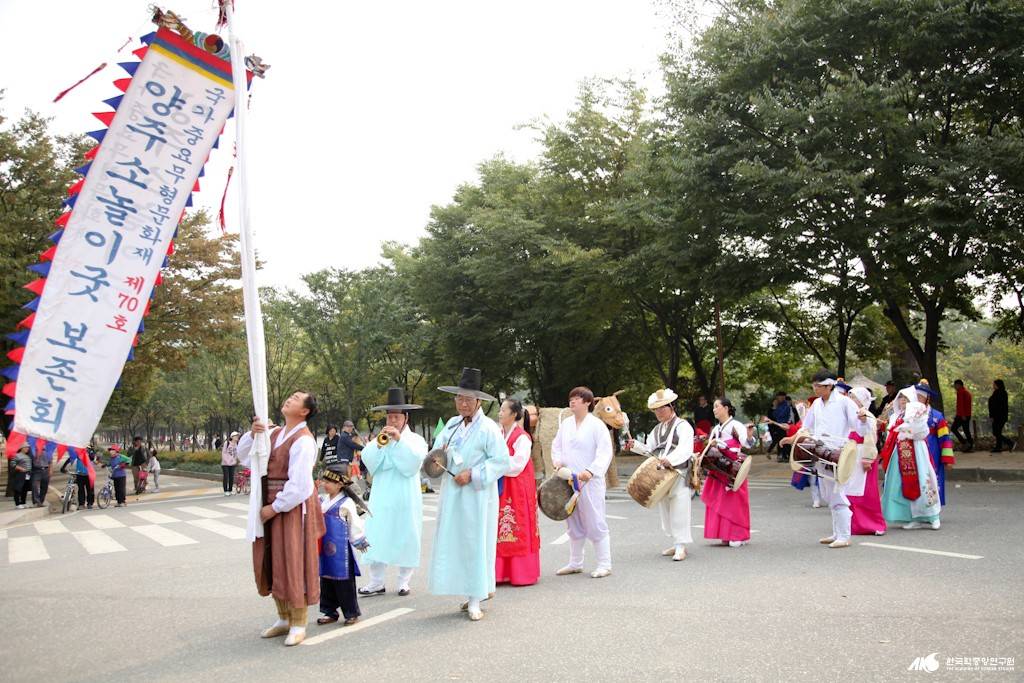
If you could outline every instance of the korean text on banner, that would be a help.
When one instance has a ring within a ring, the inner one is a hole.
[[[90,168],[62,236],[37,309],[17,380],[15,430],[75,447],[87,445],[113,391],[128,356],[177,225],[202,168],[231,111],[234,100],[229,64],[221,59],[200,54],[169,31],[158,31],[131,81]]]

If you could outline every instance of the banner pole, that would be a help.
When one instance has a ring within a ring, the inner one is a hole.
[[[247,148],[245,135],[248,91],[242,43],[235,31],[233,4],[232,0],[221,0],[229,32],[233,84],[235,93],[235,106],[236,152],[235,171],[238,181],[238,192],[237,196],[244,310],[251,384],[255,415],[266,425],[268,421],[268,406],[266,372],[266,354],[263,321],[256,274],[255,254],[251,229],[247,169]],[[250,455],[251,489],[247,525],[247,538],[251,541],[263,536],[263,526],[259,515],[263,505],[262,478],[266,473],[266,465],[270,450],[269,432],[255,434]]]

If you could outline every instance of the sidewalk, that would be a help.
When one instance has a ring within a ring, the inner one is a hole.
[[[128,504],[143,502],[157,502],[179,498],[218,494],[223,492],[217,475],[217,484],[213,485],[209,478],[165,474],[161,473],[160,477],[161,489],[159,493],[147,493],[137,496],[131,493],[132,481],[130,475],[127,482],[129,491],[125,499]],[[66,486],[66,476],[61,473],[51,479],[47,497],[47,505],[38,508],[30,507],[23,510],[13,509],[13,499],[0,503],[4,507],[0,513],[0,528],[20,525],[43,519],[52,514],[60,515],[60,501]],[[95,486],[97,491],[103,487],[106,482],[105,470],[101,470],[97,475]],[[82,508],[83,515],[92,512]],[[56,511],[50,513],[53,506]]]

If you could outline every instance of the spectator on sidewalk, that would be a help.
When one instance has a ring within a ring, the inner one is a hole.
[[[872,411],[875,416],[879,417],[885,409],[888,404],[895,400],[897,393],[897,388],[895,380],[891,379],[885,383],[886,394]]]
[[[127,472],[131,461],[125,456],[120,453],[120,448],[116,443],[110,447],[110,457],[108,465],[113,483],[116,503],[115,507],[121,507],[126,505],[126,484]]]
[[[160,463],[157,457],[157,451],[154,447],[149,450],[149,458],[147,464],[148,470],[153,479],[154,486],[153,490],[154,494],[159,492],[159,476],[161,468]]]
[[[225,496],[231,496],[234,483],[235,471],[239,461],[237,453],[237,447],[240,435],[238,432],[232,432],[228,440],[224,445],[222,452],[222,460],[221,464],[223,477],[222,482],[223,492]]]
[[[42,507],[44,504],[49,485],[51,461],[52,461],[52,455],[48,455],[44,448],[32,456],[31,478],[32,498],[35,507]]]
[[[793,410],[791,406],[787,401],[785,392],[780,391],[775,394],[772,406],[767,417],[772,422],[768,424],[768,430],[771,435],[771,443],[767,448],[766,453],[770,453],[773,447],[776,447],[780,440],[786,436],[792,417]],[[779,449],[779,461],[782,462],[781,447]]]
[[[992,422],[992,430],[996,440],[991,453],[997,453],[1002,452],[1002,444],[1006,444],[1008,450],[1015,451],[1016,444],[1008,438],[1003,436],[1002,432],[1009,418],[1008,394],[1003,379],[994,379],[993,384],[993,392],[988,401],[988,408],[989,416]]]
[[[952,432],[962,446],[966,443],[965,451],[974,451],[974,441],[971,430],[972,404],[973,396],[965,387],[964,383],[960,378],[953,382],[956,393],[956,408],[955,417],[951,427]],[[964,436],[958,431],[962,426],[964,430]]]
[[[694,418],[695,430],[701,431],[705,434],[709,434],[715,421],[713,412],[713,408],[708,402],[706,396],[700,394],[697,399],[697,404],[694,410]]]
[[[141,494],[140,473],[148,458],[146,450],[143,446],[141,436],[135,436],[133,439],[133,444],[128,453],[131,460],[131,470],[133,478],[135,495]]]
[[[95,501],[95,493],[93,485],[89,482],[88,467],[84,459],[79,456],[77,449],[69,449],[69,455],[60,469],[62,473],[66,472],[69,466],[74,465],[73,472],[68,476],[74,476],[77,488],[78,507],[81,509],[87,505],[87,509],[92,509]],[[86,451],[85,458],[89,458],[88,450]]]
[[[27,496],[31,488],[32,459],[29,453],[30,447],[26,444],[21,446],[13,459],[13,474],[14,478],[12,482],[14,493],[14,501],[16,509],[25,509]]]
[[[336,471],[347,474],[354,459],[355,452],[362,450],[363,446],[357,439],[354,423],[350,420],[345,420],[343,424],[341,433],[338,436],[338,445],[336,462],[334,466],[327,466],[327,468]]]

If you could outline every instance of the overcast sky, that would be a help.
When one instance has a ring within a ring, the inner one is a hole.
[[[454,0],[426,2],[276,2],[237,0],[239,32],[248,49],[272,65],[267,78],[254,84],[248,131],[252,214],[257,249],[266,264],[260,284],[296,286],[299,275],[332,265],[356,268],[376,262],[382,241],[416,242],[428,220],[431,205],[448,203],[457,185],[474,179],[476,165],[500,152],[523,162],[537,153],[532,131],[514,128],[545,115],[559,121],[572,106],[580,81],[590,77],[632,77],[659,92],[658,56],[667,49],[669,22],[653,0],[522,0],[506,3]],[[146,0],[67,1],[63,0],[0,0],[3,111],[13,119],[27,107],[54,118],[55,132],[83,132],[101,127],[90,112],[109,110],[101,101],[118,94],[110,82],[125,75],[115,62],[130,61],[139,36],[151,31]],[[229,163],[233,126],[229,126],[211,160],[196,204],[217,210]],[[164,7],[183,15],[191,29],[212,32],[216,14],[211,0],[178,0]],[[112,65],[54,105],[52,98],[105,60]],[[228,202],[228,230],[237,231],[232,201]],[[133,46],[114,54],[129,36]]]

